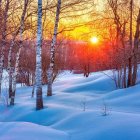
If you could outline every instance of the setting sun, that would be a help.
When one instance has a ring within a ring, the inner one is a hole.
[[[94,44],[97,44],[99,40],[97,37],[93,37],[89,40]]]

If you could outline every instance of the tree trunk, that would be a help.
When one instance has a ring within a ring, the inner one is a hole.
[[[127,84],[126,82],[127,80],[126,81],[127,77],[126,79],[127,75],[126,76],[127,68],[127,61],[125,60],[127,60],[126,56],[127,58],[126,53],[126,48],[125,43],[126,29],[126,21],[124,21],[123,28],[122,37],[121,41],[122,39],[123,53],[123,57],[124,55],[123,62],[123,73],[122,86],[123,88],[127,88]]]
[[[128,60],[128,78],[127,87],[131,86],[132,84],[132,57],[130,56]]]
[[[20,35],[20,42],[18,51],[16,55],[16,60],[14,72],[13,76],[13,80],[12,93],[10,103],[10,105],[14,105],[14,101],[16,89],[16,85],[17,77],[19,69],[19,63],[21,51],[23,44],[22,45],[23,40],[22,33],[23,35],[24,27],[24,21],[27,9],[28,3],[29,0],[24,0],[24,7],[21,18],[20,25],[20,31],[19,29]]]
[[[22,42],[21,42],[19,47],[20,47],[17,54],[16,58],[15,71],[14,69],[13,80],[12,93],[11,97],[10,104],[10,105],[14,105],[14,101],[16,88],[16,82],[19,68],[20,52],[21,53]]]
[[[139,44],[140,30],[140,9],[139,12],[137,19],[136,31],[134,39],[134,52],[133,50],[134,54],[134,65],[133,72],[132,85],[134,86],[136,83],[137,78],[137,74],[138,64],[137,65],[138,61],[138,48]]]
[[[12,92],[12,68],[11,63],[12,53],[12,49],[14,45],[14,37],[11,42],[11,43],[8,55],[8,67],[9,81],[9,98],[11,98]]]
[[[58,30],[59,17],[60,13],[61,5],[61,0],[56,1],[58,2],[57,4],[56,17],[55,21],[54,32],[51,44],[50,53],[50,61],[49,68],[47,72],[48,83],[47,96],[52,96],[52,90],[53,76],[54,69],[55,59],[55,47],[57,38]]]
[[[6,43],[6,39],[7,25],[8,14],[9,6],[9,2],[10,4],[9,0],[6,0],[6,4],[4,12],[3,22],[2,25],[3,25],[2,30],[2,38],[1,49],[0,64],[0,97],[1,95],[1,90],[2,78],[4,63],[4,51]]]
[[[42,63],[41,54],[42,48],[41,50],[42,46],[42,0],[38,0],[38,25],[37,34],[37,38],[36,53],[36,110],[39,110],[43,108],[43,104],[42,93]]]
[[[122,84],[125,89],[127,87],[126,80],[126,65],[124,61],[124,66],[123,71],[124,69],[123,74],[123,84]]]
[[[133,42],[132,39],[133,41],[132,34],[132,29],[133,31],[132,25],[133,11],[133,0],[131,0],[130,3],[130,56],[128,62],[128,78],[127,87],[128,87],[132,85],[132,54]]]
[[[10,46],[8,54],[8,67],[9,81],[9,99],[11,97],[12,91],[12,80],[13,76],[12,78],[13,71],[12,64],[11,60],[12,62],[12,50],[15,44],[15,40],[17,35],[18,35],[20,28],[20,26],[13,35]]]
[[[32,99],[34,96],[35,84],[33,84],[32,91]]]

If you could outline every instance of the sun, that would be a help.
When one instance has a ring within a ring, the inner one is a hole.
[[[90,39],[91,43],[96,44],[99,42],[99,41],[98,37],[95,36]]]

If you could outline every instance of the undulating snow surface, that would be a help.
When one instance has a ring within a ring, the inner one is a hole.
[[[35,111],[35,98],[31,98],[32,87],[18,87],[16,98],[16,103],[14,107],[7,107],[4,105],[6,98],[4,101],[4,95],[2,97],[0,104],[0,140],[140,140],[140,85],[126,89],[122,89],[116,90],[114,83],[109,77],[100,72],[95,73],[91,74],[89,78],[84,78],[83,75],[75,75],[69,72],[66,72],[61,74],[54,84],[54,95],[51,97],[46,97],[46,86],[43,87],[44,99],[44,109],[39,111]],[[105,71],[107,75],[111,75],[111,71]],[[105,107],[107,115],[104,117],[104,111]],[[6,93],[6,89],[3,89],[3,94],[7,94]]]

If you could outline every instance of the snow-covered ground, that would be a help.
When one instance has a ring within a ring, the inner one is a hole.
[[[35,98],[31,98],[32,87],[18,87],[16,98],[16,103],[14,107],[7,107],[3,105],[3,101],[1,101],[0,108],[0,140],[140,140],[140,85],[126,89],[122,89],[116,90],[114,83],[109,77],[105,75],[101,72],[93,73],[88,78],[84,78],[83,75],[76,75],[67,72],[62,74],[61,74],[54,84],[54,95],[51,97],[46,97],[46,86],[43,87],[44,99],[44,109],[39,111],[35,111]],[[105,72],[109,75],[111,74],[110,70]],[[106,117],[103,113],[107,113]],[[104,111],[106,107],[106,112]]]

